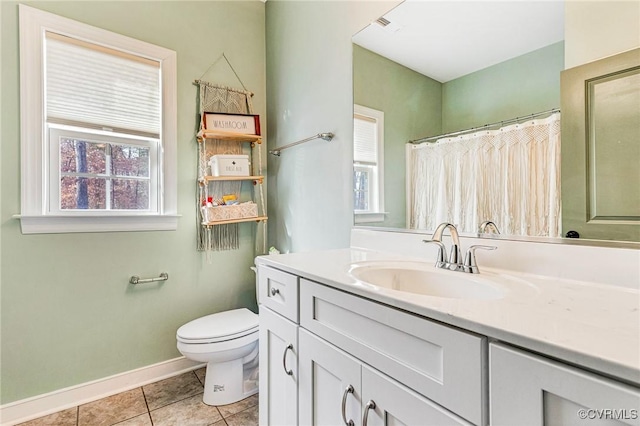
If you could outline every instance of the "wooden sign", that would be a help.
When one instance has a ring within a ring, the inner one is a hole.
[[[241,114],[214,113],[204,112],[204,124],[205,130],[219,130],[243,134],[260,136],[260,126],[259,115]]]

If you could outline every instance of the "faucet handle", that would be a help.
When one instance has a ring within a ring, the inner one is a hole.
[[[496,246],[482,245],[473,245],[468,248],[466,254],[463,267],[465,272],[472,273],[480,273],[476,262],[475,254],[475,250],[479,249],[486,250],[496,250],[497,248]]]
[[[462,257],[460,246],[460,245],[453,243],[450,249],[449,262],[452,265],[457,265],[458,267],[461,265]]]
[[[432,243],[437,245],[439,249],[438,250],[437,258],[435,267],[441,267],[446,264],[445,259],[446,246],[440,241],[434,240],[423,240],[424,243]]]

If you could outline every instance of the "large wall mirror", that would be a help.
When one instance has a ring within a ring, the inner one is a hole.
[[[565,4],[561,1],[525,1],[509,2],[475,1],[463,2],[406,0],[353,36],[355,225],[431,232],[439,222],[452,222],[467,234],[500,232],[500,237],[547,238],[559,242],[571,230],[562,225],[561,172],[560,154],[561,74],[565,68],[564,19]],[[640,226],[632,226],[629,232],[618,233],[609,238],[603,233],[580,236],[589,239],[608,239],[638,241]],[[640,188],[639,168],[634,169],[627,178],[630,185]],[[534,140],[523,149],[515,141],[523,138]],[[635,152],[640,145],[637,140],[626,152]],[[621,191],[601,185],[600,190]],[[486,226],[488,220],[497,226]]]

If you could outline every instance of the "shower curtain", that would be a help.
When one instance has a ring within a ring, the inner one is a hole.
[[[410,228],[433,230],[442,222],[454,223],[461,232],[477,233],[481,223],[487,219],[496,223],[502,234],[513,235],[560,237],[560,114],[556,113],[546,118],[512,125],[495,130],[485,130],[452,138],[440,139],[435,143],[409,144],[407,151],[408,180],[407,185],[408,223]]]

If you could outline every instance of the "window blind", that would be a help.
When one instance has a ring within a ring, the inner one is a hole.
[[[106,128],[121,132],[159,138],[161,125],[160,63],[123,52],[98,45],[47,32],[46,37],[45,61],[46,87],[45,93],[47,121],[52,123],[69,124],[84,127],[101,129]]]
[[[378,160],[377,149],[377,138],[376,134],[377,128],[377,123],[375,119],[357,114],[354,114],[354,161],[362,163],[371,163],[376,164]]]

